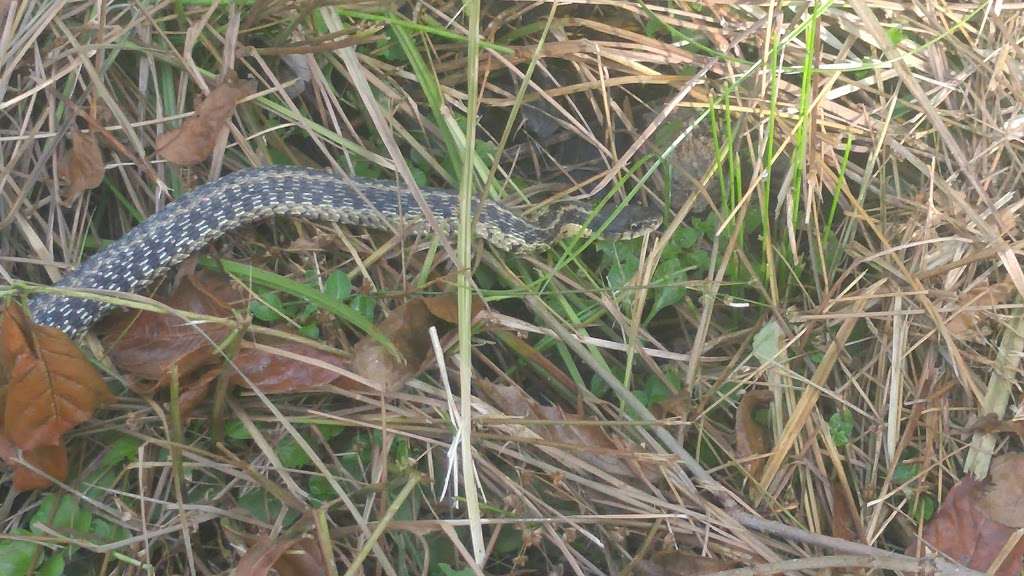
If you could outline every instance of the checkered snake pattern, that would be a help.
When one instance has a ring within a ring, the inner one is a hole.
[[[230,230],[277,214],[387,230],[404,227],[405,232],[424,231],[424,219],[419,205],[407,189],[385,181],[340,178],[323,171],[291,166],[269,166],[242,170],[197,187],[95,254],[57,283],[57,287],[133,293],[140,291],[171,268]],[[552,210],[533,223],[496,204],[485,202],[472,207],[478,215],[474,233],[501,250],[521,254],[548,248],[568,227],[587,232],[586,221],[597,218],[584,208]],[[33,296],[28,306],[36,323],[55,327],[72,336],[78,336],[101,318],[111,305],[100,300],[49,293]],[[613,219],[610,215],[603,237],[629,237],[648,232],[660,223],[660,216],[648,208],[627,206]],[[423,198],[446,235],[456,229],[459,198],[448,190],[422,188]]]

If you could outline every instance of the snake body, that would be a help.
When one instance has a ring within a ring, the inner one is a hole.
[[[424,218],[419,204],[407,189],[385,181],[340,178],[326,172],[291,166],[270,166],[242,170],[197,187],[92,256],[57,283],[58,287],[134,293],[143,289],[169,269],[232,229],[274,215],[286,215],[380,229],[424,230]],[[533,223],[494,203],[481,202],[472,207],[478,216],[474,233],[501,250],[521,254],[548,248],[566,230],[590,231],[588,221],[605,225],[604,237],[628,237],[648,232],[660,223],[660,215],[648,208],[627,206],[615,217],[605,217],[578,206],[552,211]],[[101,318],[111,305],[101,301],[49,293],[35,296],[28,305],[35,322],[57,328],[72,336],[80,334]],[[450,191],[424,187],[421,195],[445,234],[456,229],[458,198]]]

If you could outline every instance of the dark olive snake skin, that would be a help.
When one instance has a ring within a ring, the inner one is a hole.
[[[286,215],[389,230],[404,223],[408,231],[423,231],[423,217],[419,205],[408,190],[389,182],[358,179],[345,180],[325,172],[293,166],[271,166],[241,170],[203,185],[181,197],[90,258],[55,284],[59,287],[137,293],[170,269],[230,230],[273,215]],[[479,216],[474,233],[499,249],[519,254],[546,249],[567,229],[588,231],[586,221],[592,219],[587,209],[556,210],[538,222],[531,222],[493,203],[473,206]],[[85,331],[112,307],[109,303],[89,299],[42,293],[29,300],[30,313],[37,323],[54,327],[74,337]],[[606,229],[605,237],[628,237],[648,232],[660,223],[660,214],[644,207],[625,207]],[[451,191],[423,188],[423,198],[446,235],[456,228],[458,199]]]

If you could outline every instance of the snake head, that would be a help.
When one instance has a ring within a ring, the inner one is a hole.
[[[591,222],[591,226],[597,229],[601,229],[605,222],[608,222],[601,234],[603,238],[611,240],[622,240],[635,238],[654,231],[659,228],[662,222],[662,215],[660,210],[654,207],[635,205],[628,205],[620,208],[616,206],[607,206],[601,209]]]
[[[661,213],[658,209],[651,207],[628,205],[622,207],[615,205],[608,205],[597,210],[589,204],[569,202],[559,205],[544,215],[538,223],[541,228],[546,229],[555,237],[565,237],[573,235],[588,236],[599,236],[608,240],[617,240],[634,238],[653,231],[659,227],[662,221]]]

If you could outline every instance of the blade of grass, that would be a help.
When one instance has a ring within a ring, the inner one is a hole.
[[[480,9],[480,0],[465,0],[464,9],[468,23],[467,68],[467,106],[465,151],[459,185],[459,214],[456,264],[458,268],[457,285],[460,410],[462,437],[461,450],[464,486],[474,559],[480,568],[485,564],[486,546],[482,531],[477,481],[473,463],[472,424],[473,399],[472,390],[472,302],[473,298],[472,261],[473,229],[476,217],[472,212],[474,193],[474,163],[479,101],[478,96]]]
[[[205,257],[200,259],[200,263],[205,267],[226,272],[247,285],[253,284],[287,293],[311,303],[331,313],[366,333],[397,357],[401,358],[401,354],[388,337],[384,334],[367,318],[349,306],[336,300],[316,289],[283,276],[245,264],[228,260],[215,260]]]

